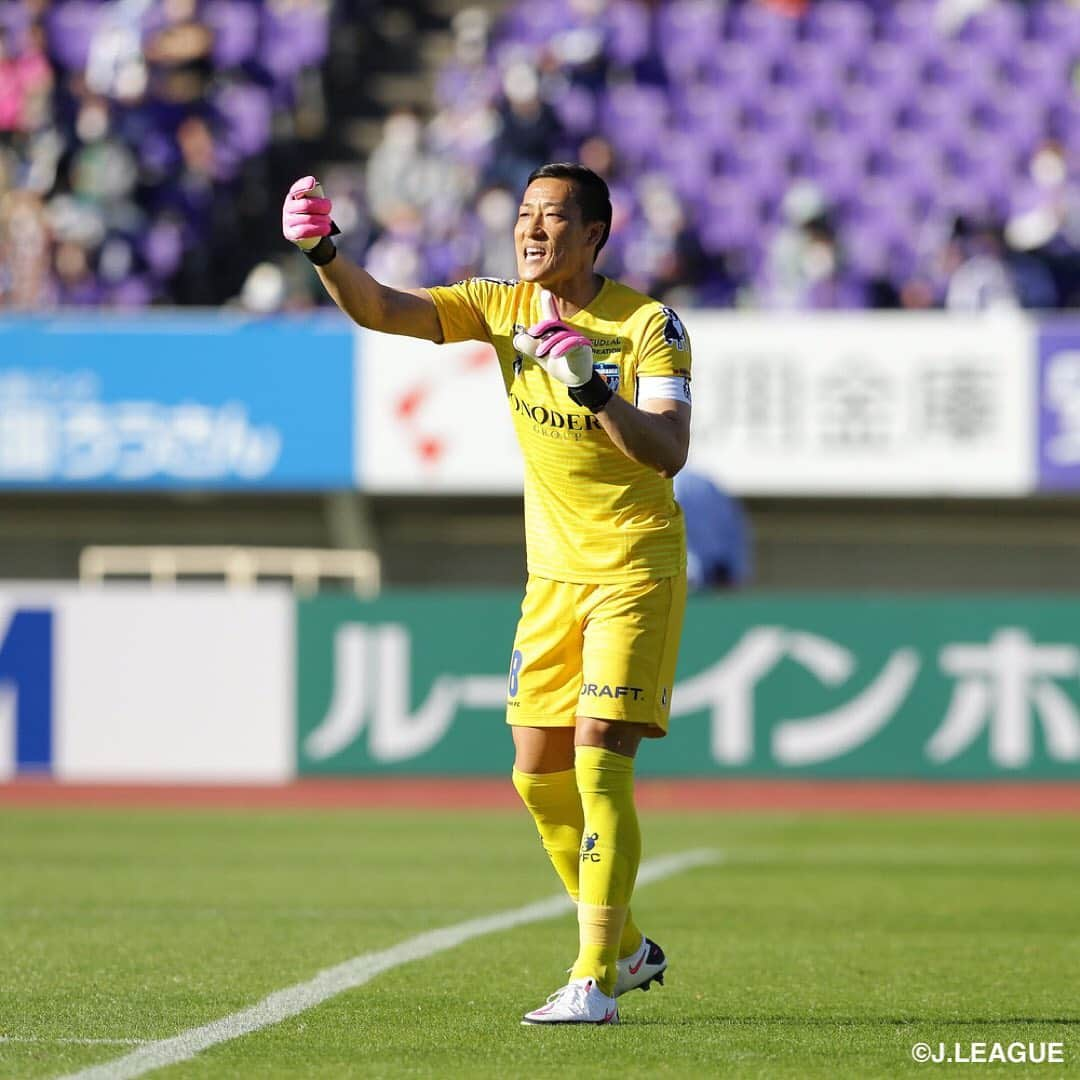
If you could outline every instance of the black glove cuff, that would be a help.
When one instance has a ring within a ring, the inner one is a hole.
[[[595,370],[590,380],[581,386],[568,388],[569,397],[577,404],[588,409],[594,413],[600,412],[607,404],[613,396],[613,392],[606,381]]]
[[[336,247],[328,236],[323,236],[315,247],[309,250],[301,249],[310,262],[317,266],[324,266],[330,263],[336,257],[337,251]]]

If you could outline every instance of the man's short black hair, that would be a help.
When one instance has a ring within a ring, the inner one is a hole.
[[[604,229],[594,254],[594,258],[598,255],[609,237],[612,219],[612,209],[609,190],[605,181],[594,171],[580,164],[567,162],[547,163],[534,170],[528,177],[527,186],[538,179],[549,178],[565,180],[573,184],[575,197],[585,223],[599,221],[603,223]]]

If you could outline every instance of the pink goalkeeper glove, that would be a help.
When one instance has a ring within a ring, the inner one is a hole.
[[[604,378],[595,371],[590,339],[560,319],[556,300],[550,291],[543,289],[540,295],[542,321],[515,335],[513,345],[518,352],[532,358],[553,377],[567,386],[569,399],[595,413],[601,412],[614,395]]]
[[[517,351],[534,359],[552,376],[569,387],[577,388],[590,381],[593,376],[593,365],[591,341],[579,331],[561,321],[554,296],[546,289],[540,293],[542,320],[514,337],[513,344]]]
[[[329,237],[340,233],[330,216],[332,207],[331,200],[324,197],[322,187],[314,176],[308,176],[295,181],[285,199],[282,212],[282,229],[284,236],[302,250],[315,265],[324,265],[333,259],[336,249]]]

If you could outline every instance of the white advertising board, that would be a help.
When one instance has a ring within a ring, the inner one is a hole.
[[[0,776],[36,772],[66,781],[161,782],[277,782],[295,776],[294,691],[294,601],[285,587],[231,592],[204,586],[168,588],[128,585],[87,588],[66,585],[32,587],[0,586]]]
[[[1035,324],[1019,313],[967,316],[942,313],[743,313],[693,311],[682,313],[693,342],[693,431],[690,463],[740,494],[886,496],[1025,495],[1035,485]],[[358,356],[356,416],[361,417],[356,474],[363,488],[376,492],[504,493],[521,491],[521,465],[497,364],[490,346],[474,343],[446,346],[365,332]]]
[[[522,466],[495,351],[489,344],[474,342],[440,345],[414,339],[361,331],[357,351],[355,415],[360,425],[355,473],[364,489],[373,492],[518,493],[522,488]]]
[[[1022,315],[959,316],[950,314],[698,314],[686,317],[693,341],[694,402],[691,465],[715,477],[736,494],[887,496],[1024,495],[1035,488],[1035,327]]]

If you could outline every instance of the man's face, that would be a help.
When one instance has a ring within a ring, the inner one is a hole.
[[[529,185],[522,198],[514,234],[519,280],[538,283],[550,287],[591,268],[602,225],[595,222],[585,225],[570,181],[552,178],[540,178]]]

